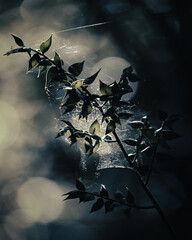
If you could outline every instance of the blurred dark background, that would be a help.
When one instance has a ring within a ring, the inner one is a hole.
[[[70,149],[66,142],[54,139],[57,132],[55,117],[59,117],[55,106],[50,104],[45,93],[43,79],[37,79],[33,73],[25,75],[27,58],[22,56],[2,57],[4,53],[14,46],[10,33],[20,36],[26,43],[37,48],[41,42],[49,37],[53,33],[53,46],[50,55],[56,49],[68,65],[85,58],[87,73],[99,61],[106,58],[117,57],[133,65],[137,73],[145,80],[140,82],[136,93],[131,100],[142,112],[160,109],[171,114],[178,114],[182,117],[172,126],[182,137],[169,144],[167,159],[157,159],[158,172],[154,175],[150,183],[150,188],[161,206],[168,220],[175,230],[179,239],[187,238],[190,233],[191,202],[192,198],[191,187],[192,166],[191,161],[191,139],[192,135],[191,114],[191,77],[192,33],[191,29],[192,17],[192,1],[186,1],[181,2],[170,0],[105,0],[101,1],[67,0],[46,1],[42,0],[10,1],[0,0],[0,106],[1,110],[0,121],[1,125],[0,150],[0,240],[18,240],[67,239],[71,240],[98,239],[146,239],[167,240],[172,239],[166,227],[156,212],[152,210],[146,211],[134,210],[128,219],[120,209],[106,215],[101,211],[89,215],[90,204],[78,204],[76,200],[62,203],[61,194],[74,188],[76,173],[76,166],[80,161],[80,151],[75,147]],[[139,200],[145,198],[141,202],[148,203],[133,176],[129,175],[126,170],[112,169],[104,169],[96,179],[93,173],[92,182],[104,183],[112,192],[119,188],[123,189],[128,182]],[[66,32],[59,32],[71,28],[102,22],[108,22],[103,25]]]

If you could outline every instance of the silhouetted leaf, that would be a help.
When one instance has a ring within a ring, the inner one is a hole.
[[[24,43],[23,43],[22,39],[12,34],[11,34],[14,39],[16,44],[19,46],[24,47]]]
[[[101,67],[95,74],[89,77],[84,80],[84,84],[89,85],[93,83],[99,73],[101,69]]]
[[[55,54],[54,59],[54,63],[55,63],[57,67],[61,68],[62,66],[62,59],[61,61],[60,57],[56,51]]]
[[[111,132],[114,132],[116,127],[114,122],[115,121],[111,120],[110,121],[107,125],[105,134],[107,134]]]
[[[143,80],[142,79],[142,78],[137,75],[138,74],[133,73],[129,73],[128,77],[130,82],[135,82]]]
[[[77,80],[75,81],[71,84],[72,88],[79,88],[83,85],[83,81],[85,80]]]
[[[28,52],[26,53],[30,54],[31,50],[30,48],[22,47],[23,48],[19,48],[13,49],[5,53],[4,56],[8,56],[12,54],[24,52]]]
[[[141,130],[145,137],[150,138],[154,138],[155,129],[151,128],[142,128]]]
[[[126,200],[129,204],[134,204],[135,203],[135,199],[132,193],[127,189],[127,193]]]
[[[113,202],[109,200],[110,201],[106,201],[104,205],[105,209],[105,213],[107,213],[111,211],[113,211],[114,208],[113,203]]]
[[[64,120],[60,120],[63,122],[73,129],[75,130],[75,129],[71,122]]]
[[[137,146],[137,142],[138,144],[137,140],[130,138],[129,138],[126,140],[121,141],[131,146]]]
[[[122,119],[127,119],[133,116],[133,114],[132,113],[122,112],[120,113],[118,113],[119,118]]]
[[[96,211],[100,210],[104,205],[104,202],[102,198],[99,198],[93,205],[91,209],[90,213]]]
[[[48,40],[47,40],[40,45],[40,50],[43,54],[48,51],[51,46],[52,42],[52,35],[51,35]]]
[[[76,188],[81,191],[85,191],[85,187],[81,181],[77,179],[76,182]]]
[[[104,142],[105,141],[110,141],[108,142],[112,141],[112,137],[110,135],[106,135],[102,138]]]
[[[74,105],[74,104],[79,102],[80,100],[80,99],[75,89],[71,90],[68,91],[66,96],[65,99],[64,103],[61,104],[61,107],[70,105]]]
[[[132,73],[133,71],[133,66],[132,65],[128,67],[124,69],[123,70],[124,75],[126,73]]]
[[[100,131],[100,125],[97,119],[90,125],[89,132],[89,133],[94,134],[98,134]]]
[[[104,83],[100,80],[100,91],[102,95],[112,95],[112,91],[111,87],[110,87]]]
[[[159,110],[158,112],[158,116],[160,121],[165,121],[167,119],[168,115],[166,112]]]
[[[102,184],[101,186],[100,193],[101,197],[108,198],[109,196],[108,191],[106,189],[105,185]]]
[[[171,140],[181,137],[180,135],[175,132],[171,130],[162,130],[161,135],[165,140]]]
[[[79,76],[81,73],[83,69],[84,64],[84,60],[83,62],[79,62],[71,65],[68,70],[68,71],[74,75],[75,76]]]
[[[114,198],[120,201],[122,201],[124,198],[124,196],[122,192],[118,190],[117,190],[114,195]]]
[[[142,127],[143,127],[144,123],[140,121],[130,121],[129,124],[131,127],[138,129]]]
[[[79,191],[75,191],[77,190],[73,191],[63,194],[62,196],[68,195],[67,198],[63,199],[65,200],[79,198],[81,194],[81,192]]]

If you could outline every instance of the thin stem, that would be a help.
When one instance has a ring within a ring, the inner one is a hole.
[[[161,133],[160,131],[159,134],[158,134],[156,142],[154,148],[153,155],[152,153],[152,158],[148,174],[145,184],[146,185],[147,185],[150,179],[153,167],[155,160],[156,155],[159,144]],[[161,127],[161,132],[165,123],[165,121],[163,121]]]
[[[176,235],[166,218],[162,210],[151,192],[143,181],[139,174],[137,170],[133,168],[133,172],[134,172],[136,177],[141,185],[141,186],[153,204],[157,211],[161,217],[163,221],[167,226],[174,239],[177,239]],[[121,142],[115,130],[113,133],[113,134],[118,144],[126,159],[129,162],[130,166],[130,167],[134,167],[133,163],[131,161],[128,156],[128,155]],[[42,53],[36,50],[32,49],[31,50],[37,53],[42,56],[48,60],[54,65],[56,65],[55,62],[50,59]],[[103,109],[96,100],[94,100],[95,102],[96,107],[98,108],[102,115],[104,115],[104,113]],[[89,95],[91,95],[91,93],[86,88],[82,86],[81,88]],[[67,73],[67,77],[68,76],[73,80],[74,80],[71,75]],[[60,67],[59,69],[66,73],[65,70]],[[106,121],[107,122],[108,122],[107,118]],[[100,195],[99,196],[100,198]]]
[[[101,198],[105,199],[106,200],[122,204],[123,205],[133,208],[142,209],[151,209],[155,207],[153,205],[147,206],[143,206],[135,204],[131,204],[122,200],[119,200],[107,197],[106,195],[106,197],[104,196],[99,195],[101,194],[89,192],[87,191],[83,191],[85,192],[81,192],[87,194]]]

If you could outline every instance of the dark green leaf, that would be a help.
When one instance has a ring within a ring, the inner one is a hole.
[[[62,62],[59,55],[58,56],[57,52],[55,52],[54,60],[54,64],[55,63],[57,67],[61,68],[62,66]]]
[[[138,144],[137,140],[129,138],[127,140],[123,140],[123,142],[131,146],[137,146],[137,142]]]
[[[115,121],[111,120],[110,121],[107,125],[105,134],[107,134],[111,132],[114,132],[116,127],[114,122]]]
[[[80,99],[75,89],[68,91],[66,96],[65,99],[64,103],[61,104],[61,107],[66,106],[70,106],[75,104],[79,102],[80,100]]]
[[[137,75],[138,74],[133,73],[129,73],[128,77],[130,82],[135,82],[143,80],[142,79],[142,78]]]
[[[68,70],[69,72],[75,76],[79,76],[81,73],[83,69],[84,64],[84,60],[83,62],[76,63],[71,65]]]
[[[41,65],[43,66],[39,66],[39,67],[38,77],[37,75],[38,79],[43,71],[44,72],[47,68],[47,66]]]
[[[135,199],[132,193],[128,190],[127,191],[126,201],[130,204],[134,204],[135,203]]]
[[[90,125],[89,132],[89,133],[94,134],[98,134],[100,131],[100,125],[97,119]]]
[[[31,50],[30,48],[22,47],[23,48],[19,48],[13,49],[5,53],[4,56],[8,56],[12,54],[24,52],[28,52],[26,53],[30,54]]]
[[[40,58],[38,54],[35,54],[30,58],[28,67],[28,71],[35,67],[39,64],[40,60]]]
[[[113,202],[109,200],[110,201],[106,201],[104,205],[105,209],[105,213],[107,213],[111,211],[113,211],[114,208],[113,203]]]
[[[60,73],[58,69],[57,68],[57,67],[52,66],[52,68],[51,66],[47,72],[46,79],[47,84],[50,84],[52,82],[61,82],[62,80],[61,76],[58,74]]]
[[[98,149],[100,145],[100,141],[98,139],[95,143],[94,147],[93,145],[92,153],[96,152]]]
[[[180,135],[175,132],[171,130],[162,130],[161,134],[164,139],[167,140],[171,140],[181,137]]]
[[[88,101],[84,101],[82,108],[82,110],[80,114],[80,118],[82,115],[82,117],[87,119],[87,117],[90,113],[91,115],[92,110],[92,106],[90,102]]]
[[[104,206],[104,202],[102,198],[99,198],[93,205],[90,212],[98,211],[99,210]]]
[[[76,182],[76,188],[81,191],[85,191],[85,187],[81,181],[77,179]]]
[[[101,69],[101,67],[95,74],[85,79],[84,82],[85,85],[89,85],[93,83],[99,73]]]
[[[24,43],[23,43],[22,39],[12,34],[11,34],[14,39],[16,44],[19,46],[24,47]]]
[[[74,190],[76,191],[72,191],[62,195],[63,196],[68,195],[67,198],[63,199],[65,200],[79,198],[81,194],[81,192],[79,191]]]
[[[48,51],[51,46],[52,42],[52,35],[51,35],[48,40],[47,40],[40,45],[40,50],[43,54]]]
[[[130,121],[129,124],[131,127],[138,129],[142,127],[143,127],[144,123],[140,121]]]
[[[101,186],[100,193],[101,197],[108,198],[109,196],[108,191],[106,189],[105,185],[102,184]]]
[[[151,128],[145,128],[141,129],[141,130],[145,137],[150,138],[154,138],[155,129]]]
[[[128,67],[123,70],[124,75],[126,73],[132,73],[133,71],[133,66],[132,65]]]
[[[122,192],[118,190],[117,190],[114,195],[114,198],[120,201],[122,201],[124,198],[124,196]]]
[[[127,119],[133,116],[133,114],[132,113],[122,112],[123,113],[118,113],[119,118],[122,119]]]
[[[102,95],[112,95],[112,88],[107,85],[100,80],[100,91]]]

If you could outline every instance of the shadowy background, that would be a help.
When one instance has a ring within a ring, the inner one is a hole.
[[[172,238],[155,210],[140,211],[134,210],[128,219],[120,208],[106,215],[103,211],[89,214],[91,204],[80,204],[75,200],[63,202],[61,194],[73,189],[76,176],[77,165],[81,160],[81,155],[78,147],[69,148],[68,144],[61,139],[55,140],[58,129],[56,118],[58,117],[57,105],[49,102],[44,89],[44,77],[37,79],[35,73],[26,74],[28,56],[18,54],[5,58],[3,54],[15,46],[11,33],[20,36],[27,45],[36,48],[53,33],[53,45],[48,54],[52,57],[55,49],[64,60],[66,66],[79,61],[85,60],[85,73],[91,73],[91,69],[98,66],[100,61],[107,66],[111,66],[115,69],[126,64],[133,64],[137,73],[145,79],[137,87],[136,92],[131,100],[142,112],[160,109],[172,114],[180,114],[181,120],[174,124],[174,128],[182,137],[169,144],[167,159],[157,159],[157,166],[158,171],[154,174],[149,186],[180,239],[187,237],[190,232],[191,201],[191,141],[192,133],[190,96],[191,98],[191,71],[192,35],[191,30],[192,14],[191,1],[180,2],[171,0],[104,0],[100,1],[70,0],[47,0],[20,0],[10,1],[0,0],[0,153],[0,240],[17,240],[67,239],[72,240],[101,239],[146,239],[167,240]],[[134,178],[124,169],[103,169],[99,176],[95,177],[94,170],[89,174],[89,181],[103,183],[110,189],[111,193],[118,189],[124,191],[127,183],[136,195],[136,199],[142,203],[149,204]],[[66,32],[59,32],[71,28],[100,22],[109,22],[108,24]],[[116,77],[114,72],[108,72],[109,80]],[[117,65],[112,65],[116,59]]]

